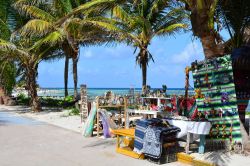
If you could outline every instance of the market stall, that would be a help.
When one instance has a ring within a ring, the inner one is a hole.
[[[193,74],[194,84],[195,89],[196,93],[196,98],[197,106],[200,116],[204,116],[212,123],[212,127],[210,133],[207,137],[210,148],[213,149],[216,142],[224,145],[220,147],[224,147],[233,150],[235,145],[241,144],[242,139],[241,137],[240,122],[237,104],[232,66],[231,56],[226,56],[222,57],[209,60],[205,60],[200,62],[194,62],[191,69]]]

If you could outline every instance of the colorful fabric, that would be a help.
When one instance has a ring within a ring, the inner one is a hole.
[[[237,141],[241,141],[240,123],[239,118],[235,89],[234,81],[233,76],[232,65],[230,55],[210,60],[205,60],[201,62],[197,62],[192,63],[192,69],[193,73],[194,85],[197,93],[196,98],[197,107],[199,112],[199,116],[207,117],[212,123],[212,127],[210,132],[209,139],[222,140],[229,140],[232,142]],[[199,91],[202,94],[198,94]]]
[[[152,139],[158,138],[158,134],[156,133],[160,133],[160,136],[161,140],[164,140],[164,142],[172,140],[174,138],[176,138],[177,132],[181,132],[180,128],[170,125],[169,125],[167,121],[161,119],[155,118],[151,118],[153,119],[142,119],[137,121],[136,123],[135,136],[134,147],[134,151],[140,154],[142,153],[151,154],[151,156],[157,156],[156,153],[161,151],[160,149],[156,150],[152,150],[155,152],[150,153],[149,150],[151,148],[147,147],[143,147],[147,145],[146,141],[147,142],[152,142]],[[151,133],[153,132],[155,133],[154,138],[149,138],[149,136],[150,134],[146,135],[147,131]],[[146,136],[147,135],[147,138],[145,138]]]
[[[186,99],[182,97],[183,98],[178,98],[177,102],[178,100],[177,104],[179,115],[184,115],[186,117],[190,117],[188,118],[194,119],[196,117],[197,113],[196,109],[197,110],[196,100],[193,98],[188,98]]]
[[[147,128],[150,123],[150,121],[145,119],[140,119],[142,120],[137,120],[136,123],[135,135],[134,146],[134,151],[139,154],[143,153],[142,152],[143,146],[143,141],[145,134],[145,132]]]
[[[147,156],[158,159],[159,158],[160,158],[162,151],[162,143],[160,139],[160,137],[161,131],[154,127],[150,126],[145,130],[145,136],[143,140],[143,152],[145,156]]]
[[[169,125],[165,126],[163,124],[164,122],[162,121],[162,126],[154,126],[150,125],[146,130],[145,132],[145,136],[143,140],[143,150],[142,150],[145,156],[151,157],[157,159],[158,159],[161,157],[162,149],[162,144],[164,143],[176,141],[176,137],[177,133],[181,131],[180,128],[173,126]]]
[[[104,138],[109,138],[111,137],[110,128],[109,120],[110,118],[108,114],[106,114],[106,110],[99,110],[98,113],[99,111],[100,118],[102,122],[103,128],[103,134]]]

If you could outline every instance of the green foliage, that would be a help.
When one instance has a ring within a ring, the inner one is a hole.
[[[71,111],[69,112],[69,116],[75,115],[79,115],[80,111],[78,110],[80,109],[75,108],[71,109]]]
[[[73,97],[71,96],[69,96],[63,99],[57,99],[49,97],[41,97],[40,100],[42,106],[45,107],[50,107],[67,108],[72,108],[74,106]],[[17,96],[17,103],[20,105],[24,105],[28,106],[30,102],[30,97],[28,97],[24,94],[22,93]]]
[[[27,97],[25,94],[22,93],[18,94],[17,99],[18,106],[19,105],[23,105],[28,106],[30,102],[30,97]]]
[[[223,24],[229,33],[231,38],[229,41],[230,47],[229,49],[233,50],[234,48],[238,48],[247,43],[250,39],[249,34],[245,33],[249,30],[250,24],[250,1],[248,0],[236,0],[238,1],[232,0],[219,0],[219,2],[217,8],[218,15],[220,16],[223,23]]]
[[[65,102],[73,102],[74,101],[74,97],[72,96],[66,96],[64,99]]]
[[[45,97],[41,98],[41,102],[42,106],[49,107],[60,107],[65,108],[72,107],[73,103],[73,97],[69,96],[63,99],[57,99],[49,97],[43,98]]]
[[[7,93],[7,94],[11,94],[12,91],[14,87],[16,82],[15,77],[16,79],[16,68],[14,63],[6,61],[0,61],[0,82],[2,86],[3,86]]]

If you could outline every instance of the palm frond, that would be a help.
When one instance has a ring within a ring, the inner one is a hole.
[[[43,20],[38,19],[34,19],[29,21],[19,30],[19,31],[22,36],[29,36],[33,35],[38,36],[42,36],[53,30],[53,24],[50,22]]]
[[[39,40],[36,42],[35,43],[31,49],[32,50],[34,49],[35,50],[39,49],[42,45],[47,45],[51,47],[52,47],[60,43],[62,43],[65,38],[65,36],[63,32],[61,31],[63,30],[59,30],[52,32],[43,38]]]
[[[56,19],[49,13],[35,6],[31,6],[18,3],[17,3],[14,5],[16,10],[20,12],[20,13],[35,19],[39,19],[44,20],[50,22],[51,22]]]
[[[188,27],[188,26],[187,24],[177,23],[176,24],[172,24],[159,30],[154,34],[159,35],[165,35],[173,33],[181,29],[184,29]]]
[[[24,50],[20,49],[14,44],[10,42],[0,39],[0,46],[1,52],[5,52],[6,53],[1,55],[7,56],[14,59],[24,59],[29,57],[29,54]]]

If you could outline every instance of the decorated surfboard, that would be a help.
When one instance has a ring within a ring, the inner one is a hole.
[[[96,116],[97,111],[96,104],[94,101],[92,104],[92,107],[87,119],[85,123],[84,122],[83,131],[83,136],[87,137],[91,137],[93,132],[94,124],[94,123]]]

